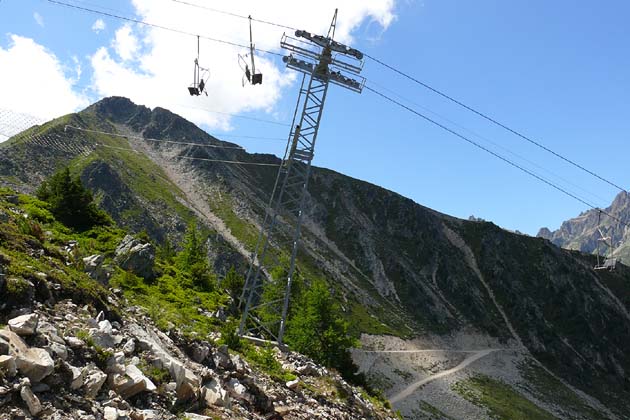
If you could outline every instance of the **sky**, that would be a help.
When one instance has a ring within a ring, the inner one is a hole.
[[[630,149],[630,2],[613,0],[602,3],[570,0],[516,0],[508,2],[493,0],[353,0],[287,1],[59,0],[75,5],[178,29],[186,35],[67,7],[44,0],[0,0],[0,134],[13,128],[3,115],[10,111],[18,116],[14,126],[78,111],[105,96],[122,95],[148,107],[165,107],[189,119],[217,137],[243,145],[250,152],[282,154],[294,109],[301,76],[286,67],[277,55],[259,52],[255,56],[257,70],[263,73],[263,85],[243,86],[238,54],[247,54],[247,49],[205,39],[209,37],[243,45],[249,43],[248,20],[209,10],[216,9],[326,35],[335,7],[340,10],[335,38],[408,74],[504,124],[626,189],[630,183],[627,159]],[[561,222],[586,210],[590,207],[367,90],[360,94],[332,85],[327,98],[317,142],[314,164],[388,188],[438,211],[463,218],[473,215],[507,228],[535,235],[540,227],[558,228]],[[366,58],[362,74],[368,86],[394,98],[597,207],[609,205],[619,190]],[[253,22],[255,47],[282,55],[280,40],[286,28]],[[201,34],[199,64],[209,69],[207,96],[190,97],[186,91],[191,82],[198,43],[194,34]]]

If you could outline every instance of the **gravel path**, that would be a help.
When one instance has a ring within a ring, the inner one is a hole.
[[[393,404],[409,396],[417,389],[423,385],[445,376],[453,374],[465,368],[469,365],[478,360],[496,351],[504,350],[502,349],[484,349],[486,350],[476,351],[459,364],[453,368],[445,370],[421,380],[413,383],[403,390],[389,398],[390,402]]]

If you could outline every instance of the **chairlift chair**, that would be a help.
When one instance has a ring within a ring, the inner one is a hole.
[[[199,63],[199,36],[197,36],[197,47],[198,52],[197,57],[194,61],[194,75],[193,82],[188,88],[189,94],[192,96],[200,96],[203,92],[207,96],[205,89],[209,75],[209,70],[200,66]]]
[[[262,84],[263,77],[262,73],[256,73],[254,53],[255,47],[253,43],[252,26],[252,19],[249,15],[250,42],[250,50],[249,54],[242,55],[238,54],[239,64],[244,73],[242,80],[242,85],[245,86],[245,80],[252,85]],[[249,57],[251,61],[251,71],[246,59]]]

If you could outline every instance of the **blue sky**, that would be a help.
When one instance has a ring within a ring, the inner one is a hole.
[[[281,1],[269,3],[214,1],[203,5],[324,32],[335,5],[339,7],[341,39],[476,108],[626,188],[630,181],[626,163],[630,145],[630,25],[630,3],[621,0],[602,3],[579,1],[493,1],[415,0],[293,2],[287,9]],[[262,86],[241,88],[235,50],[202,42],[202,55],[214,75],[209,98],[194,103],[186,96],[196,44],[192,38],[130,25],[125,33],[124,22],[102,16],[105,28],[96,33],[92,28],[99,16],[57,6],[41,0],[5,0],[0,3],[0,49],[10,61],[0,67],[0,79],[17,79],[33,69],[35,75],[46,73],[51,63],[25,55],[24,63],[8,53],[17,36],[31,40],[57,60],[68,86],[51,76],[23,98],[4,95],[0,107],[43,116],[85,104],[107,94],[124,94],[143,104],[173,108],[215,134],[286,137],[288,128],[191,109],[195,106],[281,122],[290,119],[297,93],[296,77],[273,56],[260,56],[260,67],[266,79]],[[438,211],[465,218],[472,214],[507,228],[535,234],[541,226],[555,228],[587,207],[447,133],[365,91],[360,95],[332,86],[317,143],[315,163],[398,192]],[[368,60],[363,74],[374,89],[395,91],[424,113],[585,198],[596,206],[607,206],[619,191]],[[246,41],[247,29],[241,21],[169,2],[74,0],[75,4],[148,20],[240,43]],[[251,151],[281,154],[283,142],[229,138]],[[257,26],[253,33],[261,35],[256,45],[276,51],[282,29]],[[173,68],[154,74],[159,58],[172,53]],[[70,91],[46,100],[53,87]],[[193,14],[199,23],[187,22],[186,14]]]

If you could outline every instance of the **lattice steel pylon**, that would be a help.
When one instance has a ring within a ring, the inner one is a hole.
[[[295,32],[296,38],[283,35],[280,45],[290,53],[282,59],[289,68],[302,72],[304,76],[295,111],[302,110],[299,120],[294,119],[290,133],[283,163],[279,169],[272,194],[252,257],[240,302],[243,312],[239,328],[239,335],[262,338],[276,343],[282,348],[292,284],[294,278],[309,178],[316,140],[330,82],[358,93],[362,91],[366,79],[359,76],[363,66],[363,53],[333,40],[337,21],[336,9],[327,37],[299,30]],[[282,247],[284,243],[288,244],[289,255],[283,254]],[[351,62],[338,60],[339,55],[353,60]]]

